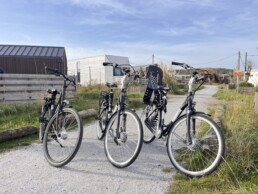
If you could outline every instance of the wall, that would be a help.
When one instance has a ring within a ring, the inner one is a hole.
[[[254,86],[258,86],[258,71],[256,68],[254,71],[253,69],[250,73],[250,76],[248,82],[253,84]]]
[[[63,79],[62,77],[58,77],[54,75],[44,75],[22,74],[0,74],[0,102],[7,101],[23,101],[38,100],[43,99],[43,97],[47,95],[46,90],[49,88],[55,88],[59,90],[59,91],[62,89]],[[71,97],[75,95],[75,89],[73,86],[69,86],[67,92],[67,97]]]
[[[113,68],[109,66],[104,67],[102,62],[109,62],[121,64],[128,64],[129,62],[128,57],[124,57],[108,55],[101,55],[99,56],[89,57],[85,58],[72,60],[68,61],[68,74],[75,75],[77,76],[77,63],[79,63],[80,69],[80,84],[85,86],[91,84],[100,84],[98,83],[104,84],[107,82],[114,83]]]

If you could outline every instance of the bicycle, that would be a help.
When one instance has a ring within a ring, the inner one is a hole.
[[[102,125],[103,130],[102,130],[105,134],[104,145],[105,153],[110,163],[114,166],[118,168],[122,168],[126,167],[130,165],[135,161],[139,154],[142,146],[142,142],[143,134],[142,124],[137,114],[133,110],[129,109],[125,102],[126,91],[130,81],[131,81],[135,75],[130,73],[130,68],[125,66],[111,63],[106,63],[107,62],[103,63],[104,66],[121,67],[124,74],[121,83],[122,83],[120,93],[117,102],[116,106],[112,112],[112,106],[113,94],[111,93],[112,89],[109,94],[102,93],[105,98],[104,102],[100,103],[104,108],[104,110],[108,110],[107,114],[99,118]],[[109,85],[113,87],[110,88],[115,87],[115,85]]]
[[[111,116],[111,114],[113,111],[113,89],[117,87],[117,84],[115,83],[112,84],[107,82],[106,85],[109,89],[109,92],[101,91],[99,97],[99,102],[98,115],[97,119],[99,120],[97,124],[97,137],[100,141],[101,140],[104,138],[105,132],[105,127],[107,123]]]
[[[144,101],[146,105],[141,115],[141,120],[144,127],[144,137],[143,139],[144,143],[151,143],[156,138],[162,138],[166,139],[167,150],[170,161],[179,172],[191,177],[198,177],[210,174],[217,169],[221,162],[225,151],[225,143],[223,134],[219,126],[211,119],[209,115],[203,112],[196,111],[195,108],[196,103],[193,101],[195,93],[203,84],[205,81],[205,76],[199,76],[197,71],[185,63],[172,62],[172,65],[180,66],[191,71],[191,77],[188,84],[189,85],[188,94],[185,101],[172,119],[168,124],[165,124],[164,117],[167,111],[167,99],[166,95],[169,88],[158,85],[158,79],[152,76],[152,72],[149,73],[149,82],[144,97]],[[194,82],[198,83],[201,82],[194,91],[193,87]],[[158,72],[158,67],[155,68],[156,75],[162,76]],[[185,110],[186,114],[182,114]]]
[[[59,71],[51,68],[45,67],[46,71],[53,73],[57,76],[61,75],[64,79],[62,90],[63,91],[59,92],[55,89],[49,89],[48,93],[52,94],[50,98],[44,98],[45,101],[42,106],[42,111],[39,120],[41,126],[39,137],[41,141],[43,138],[43,149],[44,155],[46,159],[52,166],[59,167],[63,166],[70,162],[74,158],[80,147],[83,135],[83,127],[81,119],[76,110],[68,107],[69,101],[65,99],[66,95],[66,90],[69,85],[72,84],[75,86],[75,81],[69,78],[65,75]],[[58,93],[60,96],[58,101],[56,104],[56,96]]]
[[[42,105],[41,110],[41,114],[39,120],[40,125],[39,130],[39,140],[42,144],[46,127],[50,119],[51,118],[52,118],[55,112],[56,106],[55,101],[56,103],[56,96],[61,93],[59,92],[55,89],[49,89],[48,88],[47,93],[51,95],[50,97],[44,97],[44,102]]]

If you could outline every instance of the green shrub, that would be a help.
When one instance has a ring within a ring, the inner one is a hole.
[[[247,82],[241,82],[239,85],[239,87],[253,87],[255,86],[251,83]]]

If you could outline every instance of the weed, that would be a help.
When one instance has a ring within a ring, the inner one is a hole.
[[[170,168],[172,167],[165,167],[161,170],[165,173],[170,173],[172,169]]]

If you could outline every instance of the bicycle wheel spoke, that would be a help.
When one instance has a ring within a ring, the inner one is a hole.
[[[174,132],[173,135],[175,135],[177,138],[179,140],[183,143],[185,144],[186,142],[186,140],[181,137],[181,136]]]

